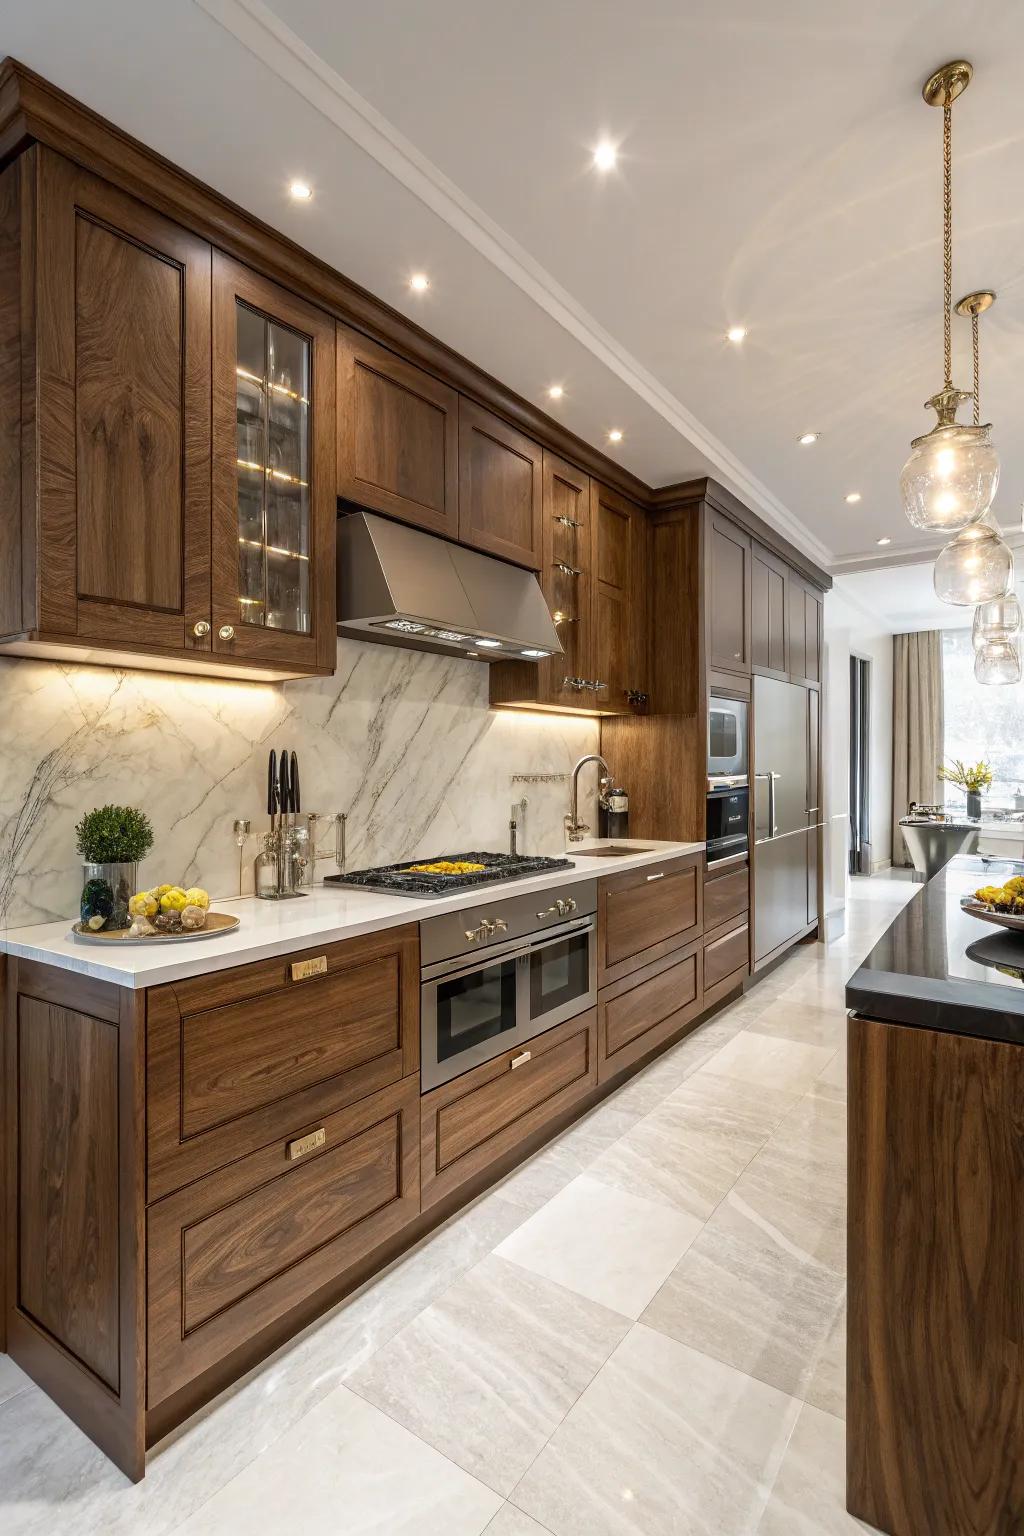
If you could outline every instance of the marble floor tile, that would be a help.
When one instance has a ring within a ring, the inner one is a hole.
[[[821,1356],[845,1293],[844,1276],[803,1254],[742,1202],[725,1198],[642,1315],[641,1322],[793,1396],[803,1397]]]
[[[575,1180],[496,1248],[497,1254],[632,1319],[640,1314],[701,1228],[701,1221],[687,1213],[611,1187],[585,1174]]]
[[[756,1530],[758,1536],[865,1536],[871,1529],[848,1514],[845,1507],[845,1426],[841,1421],[806,1403],[802,1408],[768,1502]]]
[[[835,1047],[826,1047],[753,1033],[746,1028],[720,1049],[710,1063],[701,1070],[753,1084],[757,1086],[800,1095],[808,1091],[817,1076],[833,1055]]]
[[[713,1061],[678,1087],[661,1105],[604,1152],[591,1166],[590,1177],[634,1194],[681,1209],[704,1221],[794,1104],[793,1096],[715,1075]]]
[[[825,1265],[838,1275],[845,1274],[845,1237],[846,1193],[845,1170],[822,1157],[821,1161],[794,1140],[779,1140],[775,1135],[751,1161],[725,1200],[752,1223],[762,1225],[781,1249],[788,1246],[800,1259]]]
[[[179,1536],[283,1536],[292,1531],[342,1531],[348,1536],[480,1536],[501,1505],[501,1498],[346,1387],[339,1387],[181,1526]]]
[[[761,1515],[793,1429],[800,1405],[787,1395],[640,1325],[634,1327],[588,1388],[513,1493],[512,1500],[559,1536],[705,1536],[749,1536]]]
[[[629,1320],[524,1268],[492,1255],[461,1279],[349,1378],[350,1387],[487,1485],[506,1496],[629,1328]]]
[[[834,1051],[845,1038],[846,1022],[845,1011],[835,1006],[782,999],[767,1005],[758,1014],[751,1016],[746,1026],[750,1032],[783,1038],[817,1046],[825,1046]]]
[[[814,1091],[845,1103],[847,1096],[847,1042],[844,1034],[844,1039],[833,1057],[816,1080]]]
[[[846,1415],[846,1308],[845,1303],[835,1318],[813,1371],[802,1395],[817,1408],[845,1421]]]
[[[0,1354],[0,1404],[34,1384],[31,1380],[7,1354]]]
[[[485,1536],[552,1536],[549,1531],[530,1516],[510,1503],[506,1503],[487,1527]]]

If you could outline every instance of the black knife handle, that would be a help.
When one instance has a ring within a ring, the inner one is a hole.
[[[292,809],[289,779],[289,754],[287,748],[281,752],[279,763],[279,803],[282,814],[288,814]]]
[[[298,815],[301,811],[301,797],[298,762],[296,753],[293,749],[290,756],[290,782],[291,810]]]
[[[277,776],[277,758],[275,749],[271,749],[269,754],[268,767],[267,810],[268,815],[273,818],[277,808],[278,785]]]

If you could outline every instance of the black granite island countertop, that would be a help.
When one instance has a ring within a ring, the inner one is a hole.
[[[918,890],[846,984],[846,1006],[875,1020],[1024,1045],[1024,932],[1010,932],[962,912],[960,899],[985,884],[1001,884],[1013,874],[1024,874],[1024,862],[964,855],[954,858],[940,873]]]

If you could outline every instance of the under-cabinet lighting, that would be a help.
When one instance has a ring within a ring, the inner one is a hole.
[[[253,461],[248,461],[239,457],[236,461],[239,468],[264,474],[268,477],[280,482],[294,485],[301,488],[308,488],[308,482],[278,469],[267,467]]]
[[[267,381],[260,376],[237,365],[236,375],[256,385],[261,389],[268,388],[274,393],[279,394],[305,405],[309,403],[307,398],[283,385],[272,381]]]
[[[490,649],[498,649],[502,648],[502,642],[498,640],[487,638],[482,638],[478,637],[474,643],[481,648]]]
[[[551,653],[545,650],[529,648],[531,649],[524,649],[521,653],[521,657],[529,659],[543,659],[548,657]]]

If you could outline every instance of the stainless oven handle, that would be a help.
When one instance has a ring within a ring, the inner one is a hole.
[[[513,947],[497,946],[491,950],[479,951],[470,962],[462,957],[455,966],[449,961],[425,968],[421,971],[421,980],[424,985],[432,985],[453,980],[503,964],[508,961],[515,961],[530,953],[530,945],[517,945]]]
[[[549,932],[543,941],[528,946],[526,953],[533,954],[564,941],[566,939],[577,935],[594,931],[596,924],[596,920],[594,916],[586,918],[564,926],[555,934]]]
[[[730,855],[720,859],[712,859],[708,861],[713,869],[718,870],[736,862],[748,860],[748,851],[745,849],[737,853]]]

